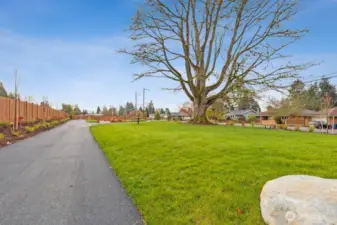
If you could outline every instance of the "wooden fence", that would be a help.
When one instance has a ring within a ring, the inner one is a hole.
[[[15,99],[6,98],[4,97],[0,97],[0,122],[7,121],[14,122],[15,114],[15,107],[17,110],[17,117],[22,119],[24,121],[48,120],[50,120],[54,118],[63,118],[67,116],[67,114],[60,110],[58,110],[48,107],[50,106],[46,106],[25,102],[27,101],[23,101],[17,100],[16,103],[16,108],[15,105]]]
[[[79,120],[91,120],[108,121],[124,121],[130,119],[130,117],[125,118],[124,116],[120,116],[102,115],[92,115],[88,114],[90,115],[74,115],[73,114],[72,119]]]
[[[91,120],[108,121],[113,121],[117,122],[118,121],[133,120],[137,120],[138,116],[134,115],[121,116],[103,115],[94,115],[88,114],[86,115],[74,115],[73,114],[72,119],[79,120]],[[143,115],[139,115],[139,119],[146,119],[148,118],[144,118]]]

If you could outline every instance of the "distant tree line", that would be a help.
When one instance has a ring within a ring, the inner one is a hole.
[[[330,98],[330,102],[329,107],[333,107],[337,106],[337,93],[335,85],[332,84],[328,78],[323,78],[316,82],[306,83],[301,80],[297,80],[292,83],[288,90],[288,95],[280,100],[271,99],[270,101],[269,110],[287,111],[290,112],[295,111],[293,112],[299,111],[305,109],[317,111],[322,110],[325,106],[324,98],[327,96]]]

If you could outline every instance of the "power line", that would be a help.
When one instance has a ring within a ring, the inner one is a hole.
[[[337,77],[337,73],[333,73],[333,75],[329,76],[322,76],[318,78],[312,80],[304,81],[302,82],[305,83],[309,83],[321,80],[322,79],[330,79],[336,77]]]

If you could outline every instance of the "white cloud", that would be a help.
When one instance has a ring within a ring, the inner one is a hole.
[[[171,108],[176,102],[180,103],[184,101],[184,96],[181,94],[170,94],[160,89],[163,87],[172,86],[170,82],[162,79],[146,79],[132,83],[132,73],[143,69],[139,66],[129,64],[130,58],[124,55],[117,54],[116,50],[123,47],[130,46],[128,39],[122,35],[93,40],[84,42],[82,41],[73,42],[61,40],[47,39],[41,39],[25,37],[6,31],[0,31],[0,78],[9,91],[13,89],[13,74],[15,69],[19,69],[20,87],[20,92],[22,96],[33,96],[36,101],[40,102],[43,96],[47,96],[54,106],[64,103],[79,104],[82,108],[95,109],[97,105],[110,104],[117,106],[127,101],[134,101],[134,95],[135,91],[141,92],[143,86],[152,90],[148,94],[147,102],[152,99],[157,107],[167,107]]]

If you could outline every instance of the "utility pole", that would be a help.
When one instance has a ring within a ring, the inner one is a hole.
[[[14,79],[14,84],[15,88],[14,93],[15,91],[14,96],[15,96],[14,103],[14,115],[15,113],[14,118],[13,129],[16,130],[17,130],[18,126],[18,109],[17,105],[18,101],[18,89],[19,83],[17,74],[17,70],[15,70]]]
[[[43,113],[42,117],[44,118],[42,118],[45,123],[46,118],[45,111],[45,107],[48,101],[48,97],[44,96],[43,97],[42,103],[44,103],[42,105],[43,109]]]
[[[125,122],[127,118],[127,105],[128,101],[125,106],[124,114],[125,116]]]
[[[326,123],[327,129],[327,133],[329,133],[328,129],[329,125],[330,118],[329,117],[329,109],[331,105],[332,101],[332,99],[329,95],[328,92],[325,92],[324,95],[324,100],[323,98],[325,108],[326,118],[327,122],[326,120],[327,125]]]
[[[149,91],[149,89],[143,88],[143,113],[145,116],[146,117],[148,116],[144,114],[146,113],[144,112],[146,112],[145,109],[145,92],[148,91]]]
[[[137,104],[137,90],[135,93],[135,105],[136,115],[136,119],[138,115]]]

